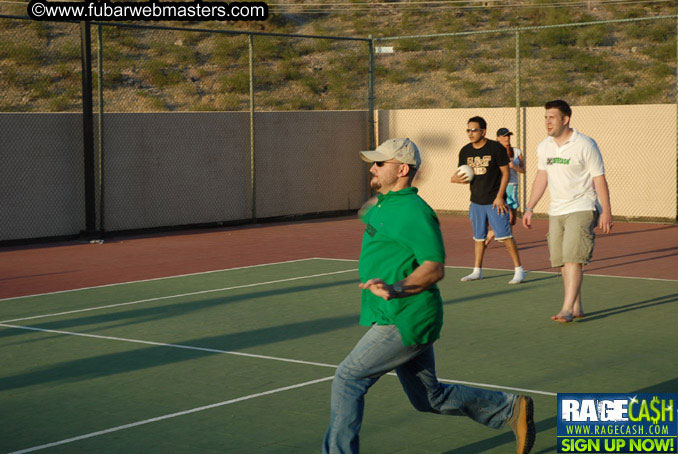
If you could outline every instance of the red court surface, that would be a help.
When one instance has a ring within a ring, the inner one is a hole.
[[[262,224],[139,236],[123,236],[106,240],[103,244],[72,242],[0,248],[0,298],[5,298],[116,283],[313,257],[358,259],[364,226],[356,216],[297,222]],[[678,280],[678,224],[617,223],[610,235],[598,234],[592,263],[587,267],[587,273]],[[440,219],[447,252],[447,265],[473,267],[473,244],[470,221],[466,217],[442,215]],[[556,271],[550,267],[545,235],[548,227],[548,220],[535,220],[534,229],[528,230],[517,224],[514,230],[524,268],[529,271]],[[508,269],[514,267],[502,244],[495,242],[486,251],[484,267]]]

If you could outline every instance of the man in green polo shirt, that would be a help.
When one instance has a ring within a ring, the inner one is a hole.
[[[371,163],[371,188],[379,193],[376,202],[363,216],[366,227],[363,239],[359,268],[362,296],[360,324],[371,327],[337,369],[332,386],[330,423],[323,442],[323,454],[359,453],[359,433],[363,417],[364,397],[368,390],[383,375],[394,369],[412,405],[419,411],[451,415],[465,415],[486,426],[499,428],[508,422],[517,437],[517,454],[529,454],[535,439],[532,398],[460,385],[441,384],[436,378],[433,342],[439,338],[443,320],[442,300],[436,283],[444,277],[445,252],[437,215],[411,185],[421,160],[417,146],[408,139],[389,139],[373,151],[361,151],[361,159]]]

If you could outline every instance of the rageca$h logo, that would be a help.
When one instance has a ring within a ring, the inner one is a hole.
[[[653,396],[651,400],[645,398],[639,399],[634,396],[626,399],[601,400],[595,399],[586,399],[578,400],[565,398],[562,402],[562,420],[568,422],[608,422],[627,421],[657,424],[661,422],[672,422],[676,420],[676,412],[673,406],[673,399],[661,399],[657,396]]]

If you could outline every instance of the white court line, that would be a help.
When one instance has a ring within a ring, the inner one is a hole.
[[[59,334],[118,341],[173,348],[201,351],[262,359],[265,359],[290,363],[302,364],[323,367],[327,367],[337,369],[337,365],[284,358],[253,354],[234,351],[223,350],[191,346],[187,345],[163,343],[150,341],[82,333],[47,329],[32,327],[6,324],[0,322],[1,327]],[[504,386],[439,378],[439,381],[446,382],[488,387],[516,391],[520,391],[550,396],[555,396],[556,393],[544,391],[510,387]],[[397,375],[394,373],[390,373],[386,375]]]
[[[92,289],[123,285],[168,279],[227,271],[244,269],[272,265],[292,263],[313,260],[357,262],[357,259],[345,259],[320,257],[307,258],[287,261],[275,262],[239,267],[200,272],[147,279],[131,281],[87,287],[35,294],[0,299],[0,302],[35,297]],[[630,279],[638,279],[662,281],[677,282],[678,280],[657,278],[653,278],[626,276],[605,275],[595,274],[585,274],[589,276],[602,277],[610,277]],[[526,270],[527,273],[560,274],[556,272],[538,271],[532,271]],[[460,269],[471,269],[471,267],[455,266],[450,266],[446,265],[445,268]],[[483,268],[488,270],[505,271],[514,271],[509,269],[493,268]]]
[[[37,319],[97,310],[125,306],[167,299],[211,293],[230,290],[245,288],[292,281],[339,274],[356,271],[358,269],[349,269],[340,271],[317,274],[257,283],[207,290],[186,293],[152,298],[134,301],[94,307],[57,313],[48,314],[33,316],[2,321],[0,323],[10,323],[20,321]]]
[[[10,328],[67,335],[91,338],[127,342],[148,345],[183,349],[240,356],[280,361],[284,362],[336,368],[338,366],[322,363],[310,362],[299,360],[273,357],[262,355],[252,354],[234,351],[197,347],[188,345],[164,343],[134,339],[116,337],[56,330],[25,326],[11,325],[0,322],[0,327]]]
[[[245,269],[273,265],[292,263],[313,260],[316,258],[305,258],[301,259],[287,261],[266,263],[262,264],[215,270],[192,273],[155,278],[130,281],[86,287],[64,290],[44,293],[27,295],[0,299],[0,302],[5,301],[28,298],[33,297],[50,295],[77,291],[102,288],[123,285],[175,278],[215,273],[219,272]]]
[[[618,278],[627,279],[632,279],[649,280],[671,282],[678,282],[678,279],[650,278],[646,277],[624,276],[611,275],[591,274],[585,272],[585,276]],[[359,260],[353,259],[338,259],[330,258],[314,257],[314,259],[323,260],[350,261],[356,262]],[[538,273],[545,274],[560,275],[561,273],[557,272],[539,271],[535,271],[525,270],[526,273]],[[490,268],[484,267],[482,269],[488,270],[512,272],[515,270],[511,269]],[[471,269],[473,267],[445,265],[445,268],[458,269]]]
[[[441,379],[437,379],[442,382],[447,382],[475,386],[479,386],[507,390],[537,394],[552,396],[557,396],[557,393],[542,391],[520,388],[501,386],[483,383],[479,383],[463,381],[455,380]]]
[[[182,411],[128,424],[123,425],[66,439],[59,441],[12,452],[8,454],[19,454],[32,452],[77,441],[127,429],[138,426],[168,419],[235,403],[255,398],[285,391],[323,382],[333,379],[333,376],[323,378],[285,387],[275,389],[230,400]]]

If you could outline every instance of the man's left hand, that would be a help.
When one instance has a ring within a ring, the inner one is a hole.
[[[609,234],[613,225],[613,219],[611,214],[609,213],[601,213],[598,226],[605,234]]]
[[[390,285],[386,284],[383,280],[378,278],[373,278],[364,283],[360,283],[359,286],[362,289],[368,289],[374,294],[388,301],[388,300],[393,299],[392,289]]]
[[[505,204],[503,197],[497,197],[494,201],[492,205],[494,209],[496,209],[498,214],[505,214],[507,211],[507,207]]]

